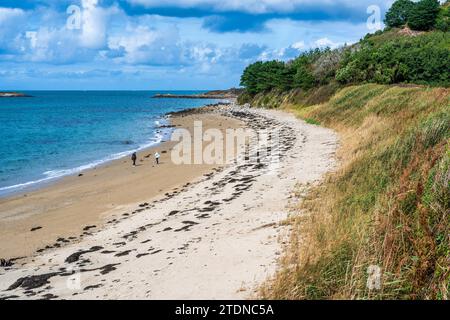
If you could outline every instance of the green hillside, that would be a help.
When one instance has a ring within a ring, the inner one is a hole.
[[[246,89],[239,97],[239,102],[267,108],[280,108],[294,113],[309,123],[334,128],[340,135],[340,145],[337,155],[339,166],[335,172],[327,176],[324,183],[314,188],[298,206],[298,214],[289,221],[293,228],[291,242],[285,251],[279,273],[260,290],[264,298],[287,299],[449,299],[450,255],[449,214],[450,208],[450,35],[448,28],[449,3],[436,7],[435,0],[423,0],[418,3],[398,0],[386,17],[387,29],[367,36],[357,44],[333,50],[311,50],[288,62],[274,61],[253,63],[244,70],[241,83]],[[379,267],[382,273],[380,289],[369,289],[367,282],[372,266]]]
[[[387,14],[386,22],[388,26],[385,30],[367,35],[356,44],[339,48],[332,50],[328,48],[311,50],[303,53],[296,58],[288,62],[278,61],[258,61],[248,66],[244,71],[241,78],[241,84],[247,90],[240,97],[240,102],[244,103],[250,101],[259,94],[276,93],[294,90],[297,97],[299,90],[307,91],[324,86],[330,86],[336,88],[351,84],[371,83],[386,84],[416,84],[446,87],[450,86],[450,5],[448,1],[440,7],[437,0],[422,0],[417,3],[406,0],[397,0]],[[415,21],[413,17],[420,14],[420,22]],[[429,18],[424,23],[422,16]],[[400,9],[396,8],[397,3],[401,4]],[[421,24],[415,29],[409,27]]]
[[[406,29],[395,29],[386,31],[368,35],[357,44],[333,50],[328,49],[317,49],[304,53],[294,60],[287,62],[277,61],[257,62],[248,66],[244,71],[240,82],[246,89],[245,93],[240,96],[240,103],[249,102],[260,94],[277,93],[295,90],[298,97],[299,91],[307,92],[325,86],[330,86],[336,89],[352,84],[370,83],[387,84],[399,83],[448,87],[450,83],[450,32],[435,31],[427,32],[417,32]]]
[[[449,258],[450,162],[450,90],[445,88],[411,87],[366,84],[348,87],[335,94],[328,102],[307,107],[296,104],[284,103],[280,106],[296,113],[310,123],[315,123],[335,129],[341,137],[338,153],[339,167],[337,172],[328,176],[325,183],[313,189],[298,208],[300,215],[290,221],[293,227],[292,240],[283,258],[282,267],[273,282],[269,282],[262,292],[263,297],[276,299],[385,298],[413,299],[418,298],[449,299]],[[383,272],[382,289],[370,291],[366,285],[370,265],[379,266]]]

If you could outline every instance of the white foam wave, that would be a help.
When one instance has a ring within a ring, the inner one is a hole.
[[[169,132],[164,132],[160,132],[155,134],[153,138],[148,142],[139,146],[139,147],[135,149],[113,154],[109,156],[99,160],[94,161],[90,163],[73,168],[69,169],[57,170],[52,170],[42,173],[47,177],[43,178],[5,187],[0,187],[0,194],[5,193],[10,193],[22,190],[26,188],[48,182],[62,177],[79,173],[86,170],[91,169],[104,164],[108,162],[122,158],[130,155],[134,152],[143,150],[154,146],[162,142],[164,136]]]

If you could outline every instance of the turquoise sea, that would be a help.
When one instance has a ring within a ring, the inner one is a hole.
[[[160,129],[159,126],[165,124],[165,114],[171,112],[217,102],[217,100],[171,99],[155,99],[151,97],[157,93],[188,94],[199,93],[203,91],[28,91],[29,98],[0,98],[0,196],[26,191],[46,184],[66,175],[74,174],[81,171],[121,157],[128,156],[131,152],[158,144],[164,139],[169,139],[170,129]]]

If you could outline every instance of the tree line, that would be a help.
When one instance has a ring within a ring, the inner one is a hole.
[[[241,77],[241,86],[245,87],[248,94],[253,95],[275,89],[285,91],[296,88],[306,90],[333,82],[344,84],[370,82],[383,84],[404,83],[424,84],[446,86],[450,86],[450,75],[448,66],[450,65],[450,36],[448,31],[441,30],[448,24],[448,19],[443,19],[448,15],[449,1],[440,6],[438,0],[424,0],[414,3],[408,0],[397,0],[388,12],[385,20],[387,27],[384,31],[379,31],[374,34],[369,34],[357,44],[332,50],[328,48],[311,50],[303,53],[293,60],[286,62],[276,60],[263,62],[259,61],[249,65],[244,71]],[[437,30],[412,36],[400,34],[396,28],[407,25],[430,30]],[[442,29],[435,29],[439,25]]]
[[[384,21],[387,27],[394,28],[404,27],[406,26],[413,30],[420,31],[427,31],[432,29],[436,29],[444,32],[448,32],[450,28],[450,17],[449,2],[448,0],[441,6],[438,0],[423,0],[416,2],[409,0],[396,0],[386,14]]]

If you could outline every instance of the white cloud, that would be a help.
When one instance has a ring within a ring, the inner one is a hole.
[[[47,62],[56,64],[67,63],[76,63],[76,62],[93,60],[97,52],[81,47],[78,42],[79,38],[77,33],[69,31],[63,27],[61,28],[53,28],[41,27],[36,31],[28,32],[20,38],[22,55],[19,59],[21,60],[35,62]]]
[[[8,8],[0,8],[0,48],[10,48],[14,46],[15,39],[17,35],[17,31],[25,24],[26,20],[26,14],[23,10],[15,8],[14,9]]]
[[[118,13],[118,9],[115,7],[104,8],[98,7],[98,0],[82,0],[82,4],[81,19],[82,21],[81,26],[80,43],[83,47],[95,49],[102,48],[106,43],[106,33],[108,20],[111,15]]]
[[[109,28],[109,22],[113,16],[123,14],[116,5],[109,7],[100,7],[97,0],[82,0],[79,19],[81,23],[79,29],[69,29],[66,24],[69,15],[65,10],[59,11],[43,7],[26,11],[19,9],[0,8],[0,50],[11,52],[9,56],[3,55],[2,59],[21,61],[42,62],[58,64],[76,63],[82,61],[94,61],[98,55],[98,50],[105,47]]]
[[[321,38],[317,40],[314,42],[315,46],[320,48],[324,48],[328,47],[332,49],[336,48],[342,45],[342,43],[338,43],[331,40],[326,37],[325,38]]]
[[[304,41],[300,41],[298,42],[297,42],[291,45],[292,48],[299,50],[303,49],[305,47],[305,43]]]
[[[220,58],[220,51],[219,51],[215,48],[209,45],[193,45],[189,50],[189,54],[190,58],[194,59],[194,61],[202,62],[203,63],[208,61],[215,62]]]
[[[178,29],[173,26],[160,29],[152,29],[147,26],[141,25],[134,26],[128,25],[123,32],[111,35],[108,40],[108,48],[111,50],[124,50],[124,56],[117,59],[128,64],[142,64],[167,65],[181,63],[182,49],[178,44],[179,38]]]
[[[350,0],[266,0],[205,0],[167,0],[163,1],[157,0],[128,0],[128,2],[134,5],[141,5],[149,8],[166,7],[189,8],[211,8],[217,11],[235,11],[260,14],[267,13],[290,13],[304,9],[315,8],[321,8],[327,11],[327,8],[351,8],[356,6],[359,8],[366,8],[370,5],[375,4],[386,7],[390,4],[392,0],[362,0],[358,1]]]
[[[11,70],[12,74],[19,69],[36,72],[25,72],[27,78],[22,84],[34,83],[40,86],[45,70],[54,70],[48,76],[56,79],[58,71],[68,75],[68,84],[71,78],[86,79],[93,76],[109,80],[98,82],[100,86],[115,77],[125,79],[129,85],[142,86],[142,79],[158,80],[156,86],[166,81],[165,87],[170,87],[170,81],[175,81],[173,86],[182,87],[186,83],[193,86],[197,83],[203,83],[202,87],[208,87],[212,84],[227,81],[235,86],[244,67],[255,60],[268,60],[272,59],[289,60],[299,55],[302,51],[319,46],[335,46],[356,41],[366,33],[365,23],[357,24],[341,21],[302,21],[286,18],[270,19],[265,22],[265,32],[238,32],[217,33],[203,28],[203,17],[169,17],[135,12],[130,16],[117,5],[102,8],[102,0],[82,0],[83,14],[80,30],[68,30],[66,26],[67,12],[43,6],[30,10],[0,8],[0,69]],[[252,0],[244,3],[236,0],[226,1],[211,1],[210,4],[223,9],[227,6],[238,8],[250,7],[250,3],[257,4]],[[269,6],[288,7],[292,4],[285,1],[263,0],[256,10],[268,10]],[[204,0],[192,0],[190,6],[203,4]],[[179,1],[175,6],[188,5],[190,1]],[[108,73],[107,70],[121,70],[123,74]],[[28,31],[35,32],[35,38],[26,37]],[[10,83],[21,83],[11,75]],[[105,70],[105,72],[88,72],[94,70]],[[46,78],[44,82],[52,81]]]
[[[25,12],[21,9],[15,8],[6,8],[0,7],[0,26],[3,27],[3,25],[8,23],[12,21],[11,20],[20,18],[25,16]]]
[[[305,43],[305,41],[300,41],[296,42],[291,45],[284,47],[280,49],[267,49],[262,52],[257,58],[257,60],[267,61],[270,60],[280,60],[287,61],[295,58],[299,56],[303,52],[309,49],[330,47],[332,49],[336,48],[343,45],[342,43],[335,42],[325,37]]]

